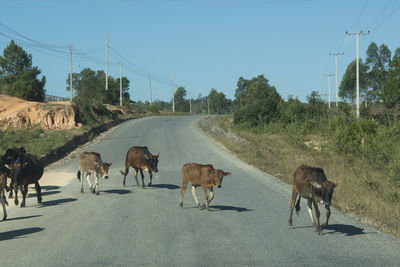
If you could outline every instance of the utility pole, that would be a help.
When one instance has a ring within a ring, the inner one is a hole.
[[[328,77],[328,107],[330,110],[330,90],[331,92],[330,87],[331,82],[330,81],[330,77],[335,76],[332,74],[326,74],[323,76]]]
[[[370,31],[366,32],[368,33],[363,33],[362,31],[355,33],[348,33],[346,30],[346,35],[356,35],[356,91],[356,102],[357,100],[356,107],[356,118],[359,119],[359,35],[369,35],[370,33]]]
[[[189,90],[188,94],[189,92],[189,96],[190,110],[190,114],[192,114],[192,110],[191,99],[191,94]]]
[[[72,103],[72,44],[70,44],[70,100]]]
[[[108,90],[108,36],[106,33],[106,90]]]
[[[120,62],[120,106],[122,106],[122,62]]]
[[[175,112],[174,99],[174,85],[175,87],[174,82],[174,78],[173,73],[171,73],[172,87],[172,104],[173,112]]]
[[[335,56],[336,76],[336,108],[338,108],[338,57],[339,55],[343,55],[345,53],[341,52],[342,53],[337,52],[339,53],[329,53],[329,55],[333,55]]]
[[[210,117],[210,110],[209,101],[209,97],[207,97],[207,102],[208,114]]]
[[[152,104],[152,93],[151,80],[151,76],[149,72],[149,83],[150,97],[150,107]]]

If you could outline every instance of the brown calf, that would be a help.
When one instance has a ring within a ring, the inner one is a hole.
[[[108,170],[112,163],[104,163],[102,162],[100,154],[95,152],[84,152],[80,155],[79,160],[80,168],[77,174],[77,178],[81,183],[81,193],[84,193],[83,184],[83,177],[81,180],[81,174],[82,176],[85,171],[87,175],[87,179],[90,189],[90,191],[99,195],[99,178],[102,177],[105,179],[108,179]],[[94,177],[94,186],[91,185],[89,177],[92,173]]]
[[[211,211],[209,208],[209,204],[214,197],[213,191],[213,187],[216,186],[219,188],[221,187],[222,180],[224,176],[228,176],[232,173],[219,170],[215,170],[212,165],[209,164],[205,165],[193,163],[186,163],[182,168],[182,183],[180,203],[180,207],[184,208],[183,207],[183,199],[184,193],[188,184],[191,183],[192,187],[192,194],[195,201],[198,207],[201,208],[196,195],[196,187],[201,186],[203,189],[205,200],[205,205],[207,210]],[[208,198],[207,189],[211,190],[210,191],[210,199]]]
[[[125,172],[120,171],[123,176],[124,174],[123,186],[125,186],[126,175],[127,176],[129,172],[129,166],[135,169],[134,176],[137,186],[139,186],[137,175],[139,169],[142,181],[142,188],[144,188],[144,178],[143,171],[148,171],[150,178],[148,185],[149,187],[152,183],[152,171],[158,172],[158,166],[157,168],[159,155],[160,154],[154,155],[151,154],[146,146],[140,147],[142,146],[132,146],[128,151],[126,157],[125,168]]]
[[[323,170],[324,169],[311,167],[305,165],[301,165],[295,170],[292,188],[292,197],[290,209],[289,225],[293,228],[292,219],[293,208],[296,207],[296,213],[298,214],[300,210],[300,201],[301,197],[308,199],[308,209],[313,225],[320,234],[322,234],[322,228],[326,227],[331,213],[330,210],[330,205],[334,189],[337,185],[327,179]],[[320,228],[320,220],[319,222],[320,213],[318,207],[318,202],[323,203],[326,210],[326,222]],[[314,205],[317,221],[316,223],[313,215],[311,203]],[[299,195],[299,199],[295,205],[297,195]]]

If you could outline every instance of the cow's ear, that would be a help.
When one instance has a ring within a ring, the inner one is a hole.
[[[230,176],[231,174],[231,172],[224,172],[224,174],[223,172],[224,176]]]
[[[156,156],[155,154],[154,157],[158,158],[159,156],[159,152]]]
[[[11,168],[8,164],[4,164],[4,165],[7,169],[11,170]]]
[[[146,154],[143,154],[143,156],[147,161],[149,158],[150,157]]]
[[[28,162],[24,162],[26,163],[23,163],[21,167],[24,168],[28,165]]]
[[[108,166],[109,167],[113,164],[111,163],[106,163]]]
[[[311,181],[311,185],[318,189],[321,189],[322,187],[320,184],[314,181]]]

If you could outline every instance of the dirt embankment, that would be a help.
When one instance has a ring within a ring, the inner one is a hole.
[[[82,126],[76,121],[77,107],[68,101],[58,102],[48,102],[44,103],[32,101],[28,101],[13,97],[0,94],[0,129],[15,128],[19,128],[36,125],[39,125],[47,129],[70,129],[76,127]]]

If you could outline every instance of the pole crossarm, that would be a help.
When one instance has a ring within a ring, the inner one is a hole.
[[[336,53],[329,53],[329,55],[334,55],[335,57],[335,61],[336,77],[336,88],[335,86],[336,94],[336,108],[338,108],[338,63],[337,65],[338,60],[338,56],[341,56],[345,54],[342,52],[338,52]]]

